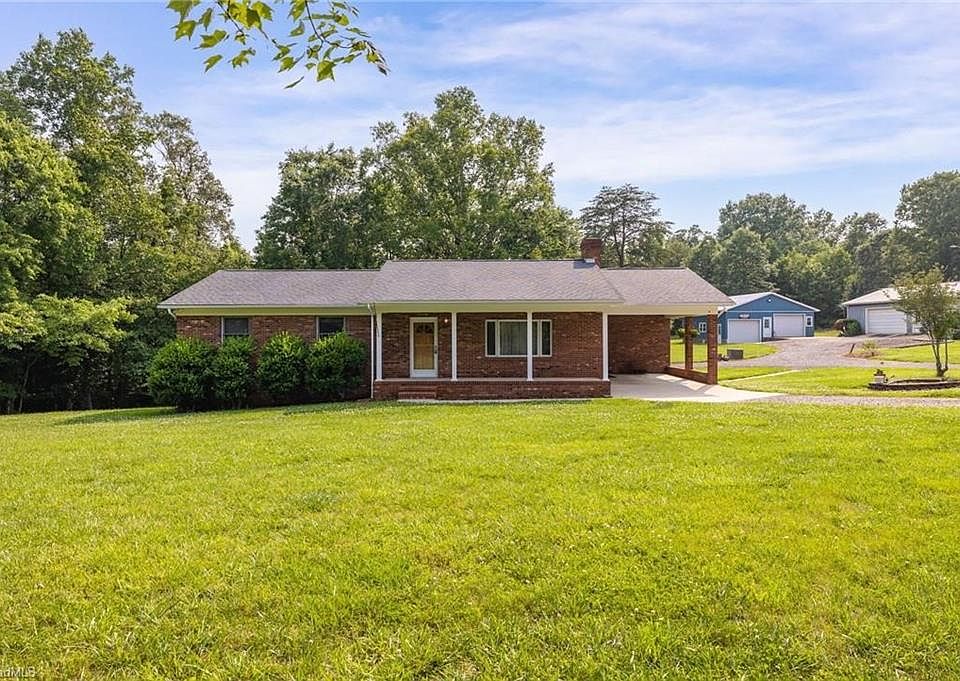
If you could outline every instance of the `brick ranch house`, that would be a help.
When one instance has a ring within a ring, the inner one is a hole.
[[[717,310],[732,301],[689,269],[600,269],[600,240],[583,239],[580,260],[389,261],[378,270],[220,270],[158,305],[176,317],[178,334],[218,343],[228,336],[251,336],[257,344],[284,330],[310,341],[343,330],[369,347],[366,388],[372,398],[502,399],[521,398],[596,397],[610,395],[610,379],[618,374],[664,372],[707,383],[717,383]],[[694,371],[692,342],[687,341],[684,368],[670,366],[670,320],[681,317],[689,329],[697,316],[706,316],[708,356],[706,371]]]

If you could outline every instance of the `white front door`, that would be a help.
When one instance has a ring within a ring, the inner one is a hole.
[[[410,353],[411,377],[424,378],[435,378],[438,374],[437,322],[436,318],[419,318],[415,317],[410,319]]]
[[[774,314],[773,319],[774,332],[776,337],[780,338],[797,337],[805,337],[804,314]]]

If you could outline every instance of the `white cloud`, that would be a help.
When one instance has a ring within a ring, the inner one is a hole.
[[[960,153],[960,124],[955,115],[960,103],[960,45],[944,27],[956,25],[960,12],[958,5],[714,4],[654,4],[516,7],[512,5],[420,6],[417,20],[389,15],[368,19],[366,25],[385,51],[394,71],[386,79],[360,64],[340,70],[337,82],[282,89],[288,78],[267,71],[225,72],[177,90],[178,110],[190,116],[236,204],[235,216],[241,236],[248,245],[276,186],[276,168],[286,149],[330,143],[361,145],[369,140],[369,128],[379,120],[397,120],[405,110],[429,110],[435,93],[459,83],[474,87],[486,109],[534,117],[547,128],[546,160],[554,163],[561,200],[573,185],[757,177],[867,164],[893,164],[911,160],[956,159]],[[363,17],[382,6],[367,5]]]

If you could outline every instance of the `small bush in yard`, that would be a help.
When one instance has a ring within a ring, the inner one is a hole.
[[[305,342],[299,337],[282,331],[268,340],[263,346],[258,363],[256,375],[260,385],[274,400],[284,403],[296,400],[303,393],[305,362],[307,348]]]
[[[834,330],[840,331],[842,336],[848,337],[861,335],[863,332],[860,324],[856,319],[848,318],[836,320],[833,326]]]
[[[309,390],[316,395],[324,399],[345,399],[363,382],[363,369],[367,354],[366,345],[342,332],[319,340],[311,346],[306,361],[306,383]]]
[[[237,408],[247,404],[254,385],[254,373],[253,362],[254,344],[250,338],[235,337],[226,339],[213,361],[212,368],[214,394],[218,403],[222,406]]]
[[[180,338],[169,342],[156,353],[151,362],[148,375],[148,387],[155,401],[160,405],[173,406],[183,410],[207,409],[213,406],[213,379],[211,368],[217,355],[217,348],[209,343],[198,339]]]

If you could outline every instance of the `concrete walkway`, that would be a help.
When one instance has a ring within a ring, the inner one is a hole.
[[[644,374],[619,376],[611,379],[611,396],[615,398],[624,398],[654,401],[673,401],[696,402],[729,403],[763,399],[778,396],[777,393],[758,392],[742,390],[720,385],[709,385],[664,374]]]

